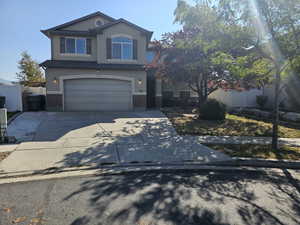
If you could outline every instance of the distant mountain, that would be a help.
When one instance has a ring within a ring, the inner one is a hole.
[[[12,85],[13,83],[11,81],[5,80],[0,78],[0,84]]]

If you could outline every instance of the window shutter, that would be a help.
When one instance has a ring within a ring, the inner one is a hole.
[[[107,38],[106,41],[106,45],[107,59],[111,59],[112,57],[112,43],[111,38]]]
[[[133,59],[136,60],[137,60],[137,51],[138,53],[137,48],[138,48],[138,44],[137,40],[133,40]]]
[[[87,54],[91,54],[91,39],[89,38],[87,39],[86,40],[86,48]]]
[[[60,37],[60,53],[65,53],[65,38],[64,37]]]

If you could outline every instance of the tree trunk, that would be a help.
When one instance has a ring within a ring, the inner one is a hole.
[[[204,89],[203,94],[203,98],[204,102],[207,100],[208,96],[208,92],[207,79],[207,75],[205,75],[203,79],[203,91]]]
[[[274,91],[275,96],[274,101],[273,118],[273,126],[272,143],[272,149],[274,150],[278,150],[278,133],[279,115],[279,97],[280,79],[280,69],[277,67],[276,68],[275,86]]]

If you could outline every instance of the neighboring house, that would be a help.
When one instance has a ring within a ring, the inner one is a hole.
[[[100,12],[97,12],[86,16],[40,32],[44,33],[51,41],[51,60],[47,60],[40,64],[45,70],[46,82],[46,100],[47,110],[54,111],[115,111],[144,110],[147,106],[152,107],[160,107],[161,89],[160,80],[155,78],[152,74],[146,71],[148,45],[153,33],[124,19],[115,19]],[[150,101],[154,102],[154,105],[146,103]]]
[[[4,96],[6,98],[6,102],[5,107],[10,112],[18,111],[22,111],[23,106],[22,103],[22,87],[19,83],[7,81],[6,80],[0,79],[0,96]]]
[[[161,107],[162,106],[176,106],[185,105],[183,106],[189,105],[193,106],[197,104],[198,97],[197,93],[190,89],[186,83],[173,80],[162,79],[159,84],[159,87],[156,88],[156,95],[157,97],[159,92],[160,99],[159,97]],[[155,73],[155,72],[159,66],[159,64],[163,63],[165,57],[164,53],[161,52],[161,48],[153,42],[149,44],[148,49],[147,55],[148,63],[147,68],[148,66],[148,73]],[[158,78],[154,78],[157,80]]]

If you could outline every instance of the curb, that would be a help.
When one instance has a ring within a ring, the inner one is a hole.
[[[24,112],[19,112],[17,113],[10,118],[7,122],[8,127],[17,117],[23,113]]]
[[[15,151],[19,144],[1,144],[0,147],[0,153],[8,152],[10,153]]]
[[[265,141],[270,141],[271,143],[271,137],[261,136],[263,137],[247,136],[193,136],[198,138],[199,143],[203,145],[210,145],[208,144],[216,145],[241,145],[245,144],[254,145],[259,145],[263,146],[265,145],[269,145],[269,143],[265,143]],[[284,146],[296,147],[300,147],[300,138],[279,138],[278,141],[279,141],[279,145]],[[299,143],[295,143],[295,141],[299,141]],[[210,139],[215,139],[213,140],[208,140]],[[193,135],[188,135],[191,136]]]
[[[3,180],[19,179],[22,178],[29,180],[35,177],[46,179],[45,177],[50,176],[48,179],[77,176],[93,175],[116,174],[127,172],[137,172],[179,170],[205,170],[212,171],[216,170],[229,171],[263,171],[267,169],[300,169],[300,161],[290,161],[284,160],[280,161],[276,160],[252,159],[244,158],[233,158],[233,160],[209,163],[190,162],[162,164],[163,163],[131,163],[123,164],[101,165],[95,166],[63,167],[48,168],[44,170],[30,171],[25,171],[6,173],[0,173],[0,184],[5,183]]]
[[[253,158],[243,158],[233,157],[232,160],[228,161],[216,162],[210,164],[210,165],[221,166],[226,166],[241,167],[245,166],[246,167],[268,168],[288,169],[300,169],[300,161],[280,160],[274,160],[270,159],[270,160],[265,159]]]
[[[139,172],[141,173],[154,172],[158,172],[165,173],[177,171],[177,172],[198,171],[207,171],[207,173],[216,171],[229,172],[233,172],[237,171],[242,172],[256,172],[264,173],[271,172],[276,173],[281,171],[274,171],[274,169],[248,168],[244,167],[215,166],[200,165],[185,165],[183,166],[140,166],[122,167],[123,166],[106,167],[108,166],[95,168],[91,167],[71,168],[66,168],[62,169],[58,172],[46,172],[48,173],[42,172],[41,173],[35,172],[13,173],[9,175],[4,176],[0,176],[0,185],[3,184],[24,182],[54,179],[70,178],[75,177],[96,176],[119,175],[130,173],[135,173]]]

